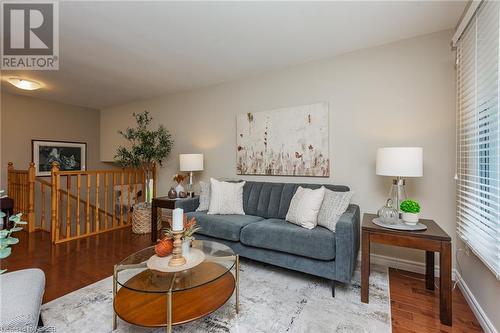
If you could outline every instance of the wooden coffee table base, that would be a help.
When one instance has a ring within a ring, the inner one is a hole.
[[[236,284],[234,276],[231,272],[227,272],[221,277],[214,281],[204,285],[183,291],[177,291],[172,294],[172,325],[177,325],[186,323],[201,318],[210,314],[226,303],[232,295],[235,289]],[[114,309],[116,314],[123,320],[131,324],[148,327],[168,327],[168,294],[162,293],[150,293],[138,292],[122,287],[117,291],[114,302]]]

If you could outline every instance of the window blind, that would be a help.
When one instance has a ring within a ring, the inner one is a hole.
[[[466,244],[486,265],[500,281],[500,145],[499,72],[500,2],[483,1],[472,18],[457,44],[457,190],[457,223],[458,235]]]

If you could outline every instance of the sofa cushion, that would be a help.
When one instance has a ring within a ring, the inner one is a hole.
[[[233,241],[240,241],[240,232],[243,227],[249,224],[263,220],[263,218],[261,217],[249,215],[208,215],[207,212],[188,212],[186,214],[188,218],[194,217],[201,228],[197,233],[217,238]]]
[[[306,188],[317,189],[322,186],[333,191],[344,192],[349,191],[349,187],[340,185],[335,185],[327,184],[323,185],[319,184],[304,184],[284,183],[262,182],[255,182],[247,181],[244,186],[243,191],[243,207],[246,214],[260,216],[266,218],[274,218],[285,219],[287,213],[293,196],[299,186]]]
[[[313,229],[306,229],[296,225],[289,223],[282,219],[268,219],[246,225],[241,231],[240,241],[245,245],[274,250],[321,260],[331,260],[335,258],[335,234],[329,230],[319,226]]]

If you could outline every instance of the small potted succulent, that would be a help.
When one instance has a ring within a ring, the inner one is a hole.
[[[400,208],[402,212],[402,218],[404,222],[410,225],[415,225],[418,223],[419,219],[419,214],[421,209],[419,203],[416,201],[410,199],[402,201],[400,205]]]

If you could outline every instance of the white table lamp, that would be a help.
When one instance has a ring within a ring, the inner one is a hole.
[[[202,171],[204,168],[203,158],[203,154],[179,154],[180,167],[180,171],[189,172],[189,177],[188,192],[187,190],[189,196],[193,196],[194,193],[193,188],[193,171]]]
[[[379,148],[377,152],[376,169],[376,174],[383,176],[390,176],[394,177],[390,193],[390,197],[395,205],[396,209],[400,210],[400,203],[406,199],[405,181],[405,177],[423,177],[423,147],[386,147],[384,148]]]

